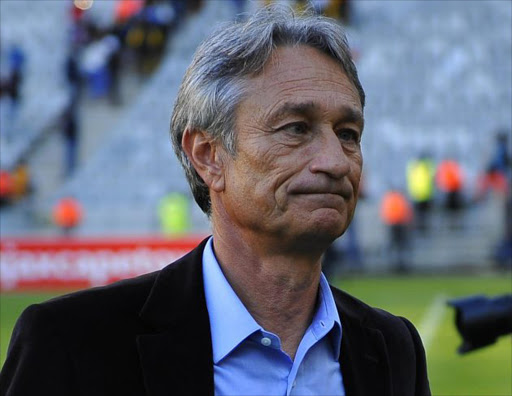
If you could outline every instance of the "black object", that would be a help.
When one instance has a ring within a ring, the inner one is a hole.
[[[458,348],[458,352],[462,354],[493,344],[499,336],[512,333],[512,293],[491,298],[481,295],[477,295],[448,301],[447,304],[456,308],[456,315],[455,320],[457,328],[463,339],[463,344]]]

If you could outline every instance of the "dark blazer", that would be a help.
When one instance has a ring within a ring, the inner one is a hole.
[[[0,376],[0,396],[48,395],[55,396],[91,395],[95,396],[162,395],[214,395],[212,348],[208,313],[206,308],[201,264],[204,242],[184,257],[160,271],[99,288],[82,291],[28,307],[21,316],[14,330],[6,361]],[[418,333],[408,321],[380,310],[374,309],[343,292],[332,288],[343,327],[340,363],[347,396],[430,395],[424,352]]]

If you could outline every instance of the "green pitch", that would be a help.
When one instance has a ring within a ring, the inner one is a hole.
[[[501,337],[496,344],[459,357],[455,349],[462,343],[454,325],[454,311],[444,303],[447,299],[475,294],[483,294],[491,296],[512,292],[512,287],[510,274],[500,276],[448,277],[362,277],[356,276],[336,279],[334,284],[370,304],[387,310],[395,314],[409,318],[419,329],[426,347],[431,388],[434,396],[470,396],[474,395],[497,396],[512,396],[512,338],[508,336]],[[0,298],[0,349],[2,366],[5,359],[7,347],[14,324],[21,311],[29,304],[46,300],[56,294],[2,294]]]

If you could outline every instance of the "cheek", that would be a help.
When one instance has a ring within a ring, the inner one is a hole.
[[[261,183],[270,186],[278,187],[281,183],[285,181],[293,171],[302,155],[296,153],[297,149],[291,148],[275,142],[273,142],[263,147],[260,146],[258,150],[251,151],[251,155],[245,155],[245,166],[250,170],[254,177],[256,183]]]
[[[359,152],[354,154],[351,158],[351,167],[350,178],[355,187],[359,185],[359,184],[362,172],[363,163],[363,159],[362,154]]]
[[[289,178],[289,169],[280,167],[274,167],[268,167],[265,173],[262,174],[253,180],[253,184],[249,187],[253,192],[256,198],[262,202],[264,201],[269,208],[269,210],[282,209],[286,206],[286,183]]]
[[[351,181],[355,188],[359,186],[361,178],[362,169],[361,166],[355,166],[353,171],[351,173]]]
[[[237,192],[237,199],[244,202],[248,211],[252,208],[257,208],[267,213],[268,211],[267,207],[271,207],[274,199],[275,174],[274,163],[265,161],[262,157],[255,154],[250,156],[244,155],[240,155],[237,160],[236,173],[232,175],[231,179]]]
[[[253,183],[249,187],[255,199],[260,205],[260,207],[265,207],[265,212],[267,215],[281,213],[287,210],[289,202],[289,197],[287,193],[287,189],[288,183],[297,172],[295,163],[288,162],[286,156],[274,161],[266,167],[264,172],[253,179]]]

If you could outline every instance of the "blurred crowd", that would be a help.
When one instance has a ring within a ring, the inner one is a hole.
[[[110,18],[100,20],[90,11],[94,6],[94,0],[68,0],[67,24],[69,32],[67,36],[65,61],[61,66],[62,79],[65,83],[69,98],[55,123],[55,129],[60,131],[64,148],[62,163],[62,175],[67,179],[72,178],[78,168],[82,128],[81,115],[84,101],[104,100],[105,105],[115,107],[124,106],[126,102],[123,92],[123,76],[127,73],[142,81],[156,71],[170,44],[170,40],[186,17],[201,11],[207,0],[115,0]],[[448,229],[463,232],[466,212],[491,199],[498,200],[505,226],[490,255],[499,266],[506,267],[512,259],[511,158],[509,142],[510,130],[489,131],[496,136],[493,150],[474,182],[467,177],[464,163],[450,156],[436,161],[433,153],[425,150],[409,161],[404,169],[394,169],[404,182],[391,186],[378,198],[380,221],[388,232],[386,254],[396,273],[410,270],[410,254],[417,238],[428,237],[437,231],[433,224],[434,217],[439,214]],[[15,119],[23,102],[22,89],[30,56],[19,44],[12,43],[6,51],[6,62],[1,74],[0,91],[2,103],[9,108],[3,113],[10,119]],[[28,158],[29,153],[24,153],[11,168],[0,169],[0,207],[12,206],[34,193]],[[171,190],[161,201],[155,210],[162,234],[177,235],[188,231],[190,227],[188,198]],[[357,217],[348,230],[342,248],[336,246],[326,255],[327,269],[329,273],[329,262],[343,262],[360,269],[364,261],[360,240]],[[337,19],[348,26],[355,22],[352,13],[353,3],[348,0],[289,0],[289,4],[296,8],[312,7],[317,12]],[[85,215],[75,199],[67,197],[56,205],[52,214],[53,221],[66,233],[78,226]],[[250,3],[245,0],[229,0],[238,18],[242,18]],[[366,191],[372,190],[367,179],[363,182],[362,200]],[[277,1],[260,0],[263,6]]]
[[[62,79],[67,85],[68,99],[53,127],[61,132],[64,149],[64,157],[62,163],[63,175],[67,178],[73,175],[78,164],[81,124],[80,115],[83,101],[108,98],[111,106],[119,106],[123,104],[121,84],[122,73],[134,73],[141,79],[148,77],[158,66],[170,38],[178,26],[188,15],[199,11],[202,5],[202,0],[117,0],[113,9],[113,15],[105,22],[89,11],[95,3],[91,0],[69,0],[67,54],[61,69]],[[0,76],[0,95],[4,109],[2,113],[7,119],[1,126],[6,129],[2,134],[8,141],[12,135],[10,130],[17,115],[19,107],[23,104],[22,89],[27,61],[30,57],[19,44],[13,42],[7,50],[7,60]],[[34,192],[27,156],[31,153],[27,152],[20,156],[10,168],[0,169],[0,207],[13,204]]]
[[[412,243],[413,230],[427,236],[432,230],[432,213],[436,203],[442,214],[442,218],[449,229],[457,231],[464,230],[464,210],[479,204],[492,196],[500,201],[505,226],[502,232],[502,238],[491,255],[499,267],[509,266],[512,255],[512,235],[510,225],[512,221],[510,208],[512,197],[510,193],[511,167],[512,163],[508,146],[507,131],[497,131],[494,151],[485,169],[482,169],[474,186],[467,185],[463,164],[453,158],[448,157],[436,164],[429,153],[425,152],[409,162],[406,169],[406,191],[392,189],[383,196],[380,208],[381,219],[389,227],[389,250],[392,262],[397,273],[407,271],[408,267],[407,263]]]

